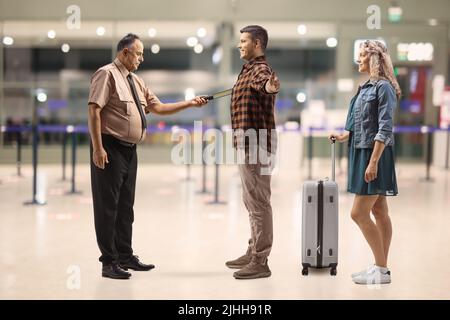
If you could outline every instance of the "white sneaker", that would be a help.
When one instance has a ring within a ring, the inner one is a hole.
[[[372,264],[370,265],[365,269],[359,272],[353,273],[351,275],[352,279],[368,272],[373,268],[375,267],[375,264]]]
[[[379,267],[375,266],[369,270],[365,273],[353,278],[353,281],[357,284],[386,284],[391,283],[391,275],[389,270],[386,271],[388,272],[383,273]]]

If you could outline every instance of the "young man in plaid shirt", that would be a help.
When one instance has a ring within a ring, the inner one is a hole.
[[[231,117],[235,146],[238,151],[239,169],[243,190],[243,201],[249,213],[251,232],[247,253],[235,260],[226,262],[227,267],[241,270],[235,272],[233,276],[237,279],[253,279],[267,277],[271,275],[268,263],[268,257],[272,248],[273,236],[272,211],[270,201],[271,191],[270,187],[272,160],[276,150],[276,134],[274,116],[274,109],[275,95],[279,92],[280,82],[265,59],[265,51],[268,40],[267,31],[262,27],[254,25],[242,28],[238,47],[240,51],[240,58],[247,62],[243,66],[233,90],[231,101]]]

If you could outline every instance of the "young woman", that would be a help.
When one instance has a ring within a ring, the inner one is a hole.
[[[388,213],[387,196],[396,196],[398,193],[394,161],[393,113],[401,93],[399,86],[394,76],[392,62],[386,48],[380,41],[368,40],[361,44],[358,62],[360,73],[366,73],[371,76],[364,84],[360,86],[356,95],[351,101],[346,122],[346,132],[342,134],[331,134],[329,139],[334,138],[340,142],[349,141],[348,166],[348,191],[355,194],[351,216],[361,230],[371,249],[376,263],[365,270],[352,274],[353,281],[358,284],[383,284],[391,282],[391,275],[387,266],[388,256],[392,235],[392,225]],[[375,219],[375,224],[370,215],[371,211]]]

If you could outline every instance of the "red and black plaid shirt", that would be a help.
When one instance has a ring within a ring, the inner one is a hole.
[[[236,129],[241,129],[245,132],[247,130],[252,129],[256,130],[257,142],[261,148],[266,149],[266,146],[259,142],[260,134],[260,129],[267,129],[267,150],[271,153],[271,139],[277,139],[271,133],[272,129],[275,129],[274,108],[275,98],[276,94],[270,94],[265,91],[265,84],[269,79],[273,71],[267,62],[265,56],[259,56],[244,64],[236,82],[233,88],[231,100],[231,119],[233,131],[236,133]],[[236,135],[234,140],[235,147],[243,145],[243,137]],[[245,139],[245,145],[247,149],[249,145],[249,139]],[[273,149],[275,153],[276,146]]]

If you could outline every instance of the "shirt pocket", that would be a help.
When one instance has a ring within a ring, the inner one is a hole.
[[[377,111],[378,105],[377,97],[375,92],[369,92],[365,94],[364,94],[362,98],[363,106],[362,114],[363,118],[362,120],[363,122],[368,121],[366,122],[371,122],[377,119],[378,109]]]
[[[130,116],[132,111],[131,110],[132,107],[134,102],[132,97],[131,94],[132,93],[123,92],[125,91],[120,88],[117,88],[117,92],[120,102],[123,112],[128,116]]]

